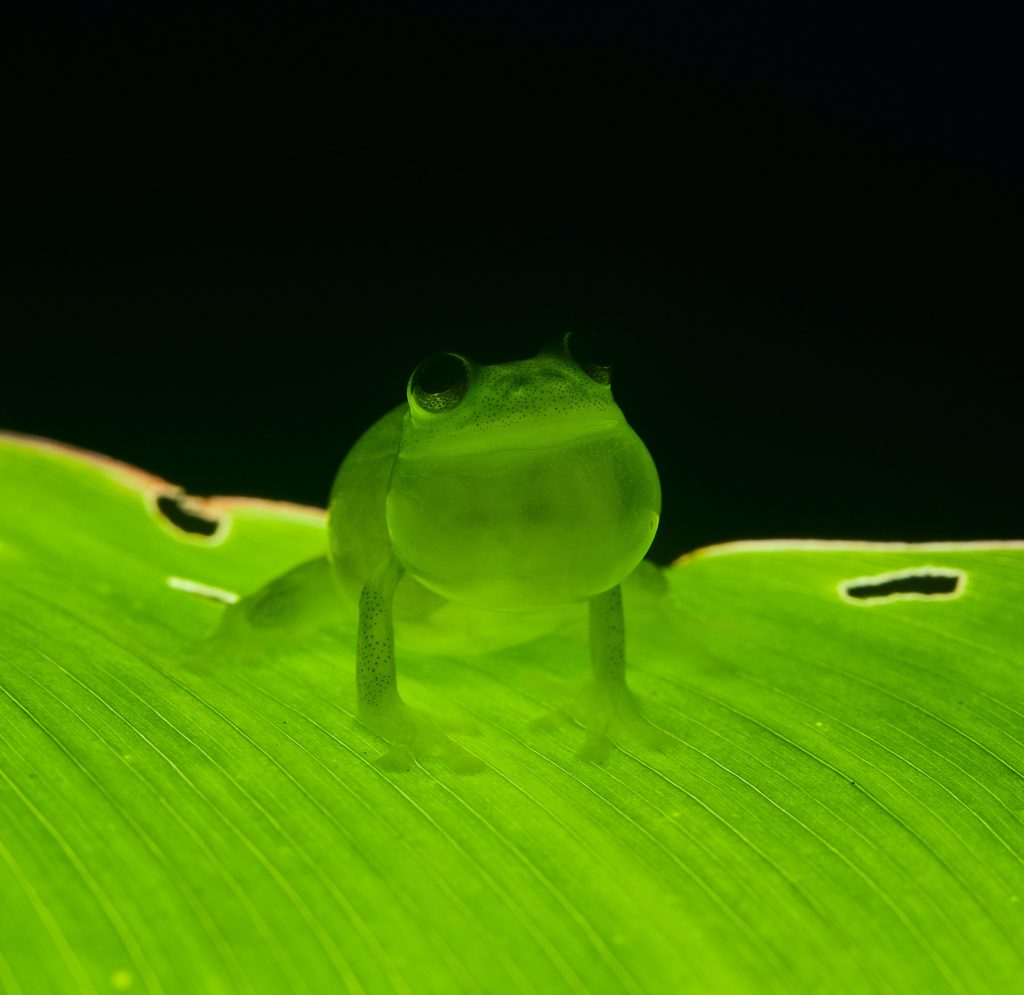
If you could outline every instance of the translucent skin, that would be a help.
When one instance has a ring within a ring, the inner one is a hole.
[[[652,543],[660,513],[660,490],[656,469],[645,446],[624,420],[607,385],[596,383],[571,361],[555,356],[479,369],[464,400],[454,412],[422,416],[413,406],[405,421],[386,501],[386,520],[395,555],[410,576],[447,599],[479,608],[503,611],[528,611],[586,600],[616,585],[638,565]]]
[[[360,625],[357,660],[360,719],[412,756],[441,753],[452,759],[448,739],[397,696],[391,623],[392,600],[409,615],[428,614],[447,601],[488,611],[527,612],[589,600],[596,685],[607,691],[604,711],[639,718],[625,685],[619,583],[640,563],[654,538],[660,512],[660,486],[653,460],[616,405],[608,383],[590,375],[570,356],[567,337],[528,360],[483,367],[458,357],[466,369],[454,402],[444,404],[416,388],[416,374],[410,379],[406,405],[392,411],[360,438],[340,468],[332,493],[329,515],[331,561],[341,586],[360,599]],[[617,642],[601,637],[596,651],[594,632],[618,631]]]

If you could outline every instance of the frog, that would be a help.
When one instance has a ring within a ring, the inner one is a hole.
[[[329,558],[339,588],[359,605],[356,650],[357,718],[392,745],[398,754],[459,756],[459,749],[436,719],[407,704],[399,692],[395,659],[393,609],[396,591],[404,585],[407,604],[433,597],[487,612],[531,613],[569,604],[587,604],[592,679],[566,711],[594,733],[587,754],[600,754],[603,740],[644,729],[645,719],[626,681],[625,632],[621,582],[642,562],[654,539],[661,514],[661,486],[653,458],[612,397],[610,367],[575,359],[571,332],[545,345],[533,358],[484,366],[456,352],[437,353],[418,363],[408,380],[405,401],[368,428],[343,460],[332,488],[328,512]]]
[[[627,682],[622,582],[641,564],[653,542],[661,515],[661,486],[653,458],[612,397],[610,367],[575,357],[572,332],[548,342],[531,358],[485,366],[457,352],[435,353],[416,365],[407,382],[405,400],[367,428],[344,457],[331,489],[327,518],[328,560],[314,569],[331,573],[335,595],[356,608],[355,684],[357,721],[390,745],[377,762],[390,769],[407,769],[426,757],[439,757],[456,771],[472,772],[485,766],[457,737],[473,727],[411,706],[399,692],[395,648],[395,618],[408,627],[457,627],[467,618],[467,638],[485,643],[506,617],[528,618],[587,605],[591,677],[568,702],[537,721],[548,729],[570,720],[587,730],[579,758],[602,762],[612,744],[628,741],[661,748],[665,739],[647,719]],[[253,618],[276,601],[256,597]]]

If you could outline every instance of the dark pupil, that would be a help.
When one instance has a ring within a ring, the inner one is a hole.
[[[422,368],[417,378],[417,385],[421,391],[427,394],[438,394],[443,393],[462,383],[465,378],[465,370],[461,361],[451,356],[442,356]]]

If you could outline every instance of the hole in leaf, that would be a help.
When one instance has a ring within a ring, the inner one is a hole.
[[[862,577],[840,582],[839,589],[842,597],[855,603],[875,603],[900,600],[946,600],[961,596],[967,576],[961,571],[947,568],[922,567],[877,575],[873,577]]]
[[[198,514],[191,510],[187,506],[189,500],[187,495],[160,495],[156,502],[159,512],[173,525],[183,532],[210,537],[215,534],[220,524],[219,519],[210,518]]]

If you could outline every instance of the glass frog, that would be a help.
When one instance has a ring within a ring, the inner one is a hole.
[[[386,764],[405,767],[419,756],[440,755],[453,767],[471,769],[479,762],[446,734],[443,722],[406,704],[398,692],[392,608],[397,602],[406,616],[424,616],[443,601],[487,612],[530,612],[587,602],[592,679],[564,713],[585,727],[589,735],[581,756],[601,760],[610,742],[634,739],[655,744],[659,733],[644,720],[626,682],[624,624],[620,582],[638,566],[652,543],[660,516],[660,483],[653,459],[612,398],[608,368],[576,362],[568,334],[526,360],[483,366],[453,352],[434,355],[418,365],[407,382],[407,401],[376,422],[353,446],[336,476],[329,507],[330,562],[341,589],[358,604],[356,683],[359,721],[393,745]]]

